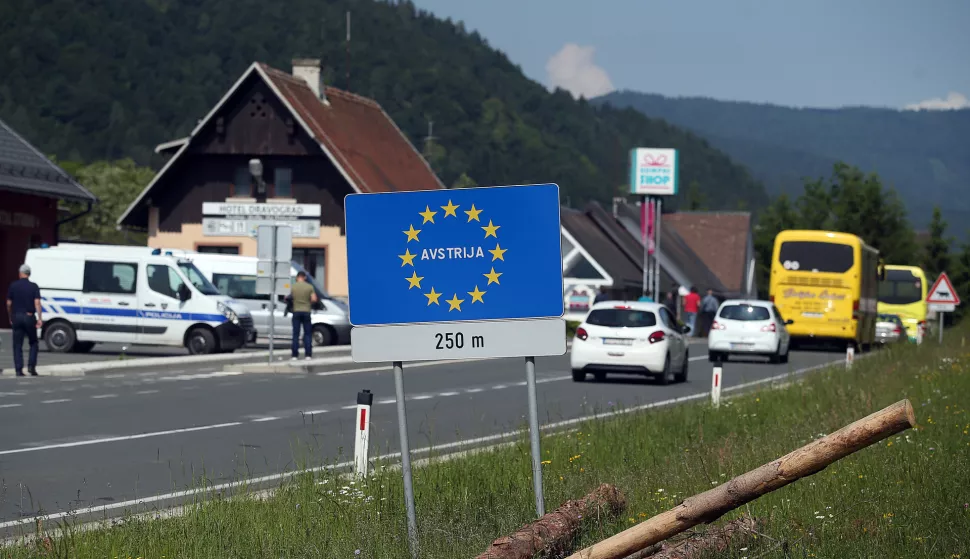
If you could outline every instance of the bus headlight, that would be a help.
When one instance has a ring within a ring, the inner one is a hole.
[[[227,305],[221,302],[217,302],[217,308],[226,318],[228,320],[234,324],[239,325],[239,319],[236,313]]]

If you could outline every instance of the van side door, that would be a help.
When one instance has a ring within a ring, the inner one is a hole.
[[[143,283],[138,293],[142,309],[142,326],[139,338],[140,343],[155,345],[170,345],[179,346],[183,345],[185,330],[192,322],[182,310],[184,304],[179,298],[179,291],[184,284],[180,274],[175,270],[173,263],[162,261],[146,263]]]
[[[75,322],[75,328],[78,332],[78,339],[82,341],[128,343],[136,343],[140,322],[137,292],[139,269],[139,263],[105,259],[101,260],[85,259],[81,303],[81,314]]]

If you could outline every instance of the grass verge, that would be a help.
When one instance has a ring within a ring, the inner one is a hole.
[[[879,351],[848,369],[834,368],[803,377],[783,388],[735,396],[716,411],[704,402],[586,422],[574,431],[543,437],[545,495],[548,511],[567,499],[581,496],[601,482],[615,483],[627,495],[629,510],[619,522],[590,518],[579,545],[586,546],[675,505],[679,500],[723,482],[900,399],[909,398],[915,407],[919,427],[839,461],[821,472],[742,507],[724,521],[744,512],[768,521],[760,536],[717,557],[919,557],[970,558],[970,348],[963,348],[963,338],[970,330],[954,330],[942,347],[934,342]],[[0,557],[199,558],[328,557],[409,558],[400,472],[384,463],[365,483],[351,483],[331,473],[302,475],[284,484],[269,500],[241,499],[201,503],[181,517],[158,520],[133,519],[117,527],[79,532],[66,525],[55,538],[0,549]],[[414,476],[422,558],[470,558],[482,551],[495,538],[511,532],[534,516],[528,440],[513,445],[415,469]]]

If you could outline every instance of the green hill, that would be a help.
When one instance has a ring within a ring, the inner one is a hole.
[[[588,199],[609,200],[627,179],[628,150],[636,145],[680,148],[684,185],[695,181],[707,204],[713,208],[762,207],[768,200],[763,188],[741,167],[699,137],[635,111],[595,107],[562,91],[551,92],[525,77],[518,66],[460,23],[439,20],[406,2],[387,3],[370,0],[295,0],[272,2],[213,0],[101,0],[80,5],[71,0],[6,0],[0,4],[0,117],[45,151],[64,159],[86,161],[130,157],[142,164],[160,165],[152,150],[158,143],[186,135],[252,61],[258,60],[288,71],[292,57],[322,57],[326,82],[378,100],[417,146],[426,148],[429,159],[445,183],[514,184],[555,181],[562,186],[564,198],[574,205]],[[347,9],[353,9],[349,88],[346,78],[345,22]],[[424,145],[429,121],[433,121],[434,143]]]
[[[649,117],[660,118],[698,133],[750,169],[772,194],[780,192],[800,193],[804,177],[829,177],[834,161],[842,160],[867,172],[874,171],[899,192],[915,225],[924,226],[930,221],[933,205],[940,205],[949,223],[970,223],[970,114],[970,110],[946,111],[908,111],[855,107],[836,109],[802,109],[763,104],[719,101],[705,98],[673,98],[621,90],[596,99],[593,104],[636,109]]]

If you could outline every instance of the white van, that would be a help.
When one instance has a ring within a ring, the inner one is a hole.
[[[177,249],[160,249],[165,255],[169,253],[190,260],[221,293],[247,306],[252,314],[255,328],[259,336],[269,337],[270,295],[256,293],[256,282],[258,261],[257,257],[210,253],[202,253]],[[290,279],[294,282],[297,273],[301,271],[307,274],[307,280],[315,289],[319,301],[311,313],[311,321],[313,325],[313,342],[315,346],[338,345],[350,344],[350,325],[348,308],[346,304],[329,296],[307,270],[295,262],[291,262]],[[288,293],[279,293],[274,308],[274,339],[292,339],[292,316],[284,315],[286,306],[284,299]]]
[[[140,247],[63,243],[54,247],[29,249],[25,261],[31,268],[31,280],[40,287],[44,323],[41,334],[49,350],[56,352],[88,352],[97,343],[109,342],[142,345],[185,346],[192,355],[234,351],[255,338],[252,317],[247,307],[224,296],[187,260],[159,254],[151,247]]]

